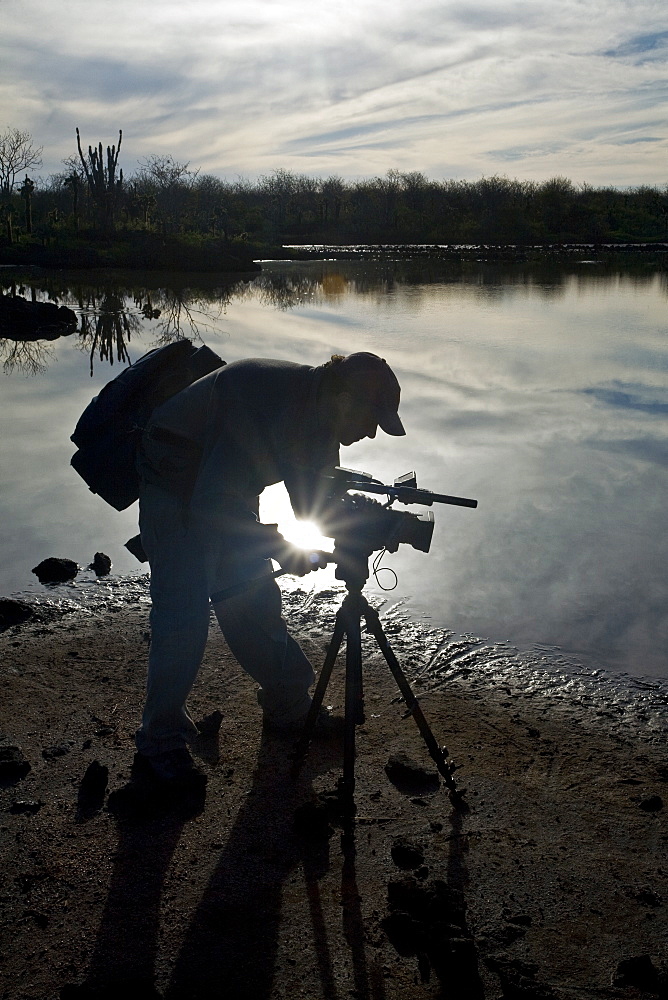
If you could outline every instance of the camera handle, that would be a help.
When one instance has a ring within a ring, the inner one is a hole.
[[[278,569],[270,573],[235,584],[216,592],[210,596],[210,601],[215,604],[250,590],[270,580],[275,579],[283,575],[291,575],[288,570]],[[327,560],[332,562],[332,553],[325,551],[313,550],[313,555]]]
[[[345,707],[343,777],[341,785],[343,800],[343,815],[348,824],[349,835],[355,810],[354,798],[355,782],[355,727],[364,723],[364,709],[361,634],[361,621],[365,622],[368,631],[374,638],[390,669],[408,709],[416,723],[429,753],[448,788],[453,806],[465,810],[464,791],[458,790],[453,774],[455,767],[434,737],[420,706],[382,628],[378,612],[371,607],[361,592],[369,572],[365,578],[357,576],[345,580],[347,593],[337,612],[332,636],[313,696],[313,700],[305,721],[303,732],[295,748],[292,772],[294,777],[299,772],[308,750],[332,671],[344,637],[346,642]]]

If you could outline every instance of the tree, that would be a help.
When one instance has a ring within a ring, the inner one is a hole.
[[[33,145],[32,137],[28,131],[9,127],[0,136],[0,197],[9,198],[12,194],[17,174],[32,167],[40,167],[42,163],[41,156],[43,147],[37,147]]]
[[[5,222],[7,238],[9,244],[13,244],[13,220],[16,213],[14,206],[10,203],[6,203],[1,205],[0,206],[0,218]]]
[[[81,146],[79,129],[76,128],[77,145],[80,158],[86,178],[91,196],[96,205],[101,226],[104,231],[111,231],[114,227],[114,215],[117,201],[123,186],[123,173],[122,168],[117,179],[116,173],[123,132],[119,130],[118,147],[112,146],[106,149],[107,158],[106,167],[103,161],[103,149],[101,141],[95,151],[89,144],[88,151],[88,159],[84,158]]]
[[[168,154],[161,155],[151,154],[143,161],[139,161],[141,167],[140,176],[155,182],[159,188],[164,189],[170,188],[180,182],[185,183],[186,179],[191,183],[196,178],[199,171],[191,171],[188,163],[181,163]]]

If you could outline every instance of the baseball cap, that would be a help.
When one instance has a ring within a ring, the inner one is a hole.
[[[400,397],[400,385],[394,373],[386,361],[378,356],[369,352],[358,352],[347,356],[337,365],[337,374],[349,388],[352,394],[371,403],[377,411],[378,424],[385,433],[394,436],[402,436],[406,433],[398,413]]]

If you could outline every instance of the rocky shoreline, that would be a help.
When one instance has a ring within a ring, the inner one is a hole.
[[[467,787],[467,810],[452,809],[411,718],[406,718],[392,678],[375,648],[365,643],[366,723],[359,728],[354,852],[343,853],[335,790],[342,769],[339,739],[314,742],[297,780],[290,776],[291,743],[262,731],[253,683],[239,670],[214,627],[190,708],[202,731],[195,751],[209,779],[204,801],[183,803],[136,795],[132,779],[133,734],[142,700],[148,638],[147,604],[138,600],[86,612],[73,610],[8,626],[0,635],[5,692],[0,723],[0,837],[4,857],[0,994],[6,1000],[115,996],[128,989],[139,997],[252,997],[469,998],[625,998],[668,995],[668,828],[666,821],[668,770],[661,742],[615,731],[516,691],[451,678],[436,690],[415,686],[431,727],[456,761],[458,785]],[[288,609],[292,626],[314,663],[320,664],[337,601]],[[342,712],[342,669],[337,664],[327,700]],[[412,761],[414,784],[398,781],[390,759]],[[419,679],[421,664],[409,657],[409,675]],[[389,634],[401,660],[401,636]]]

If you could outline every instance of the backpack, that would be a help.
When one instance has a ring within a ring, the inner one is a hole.
[[[131,505],[139,497],[139,479],[136,467],[136,458],[138,443],[152,411],[168,399],[200,378],[225,365],[224,361],[207,346],[194,347],[190,340],[183,339],[152,350],[125,369],[114,379],[106,384],[81,414],[71,438],[79,450],[72,456],[71,465],[94,492],[120,512]]]

